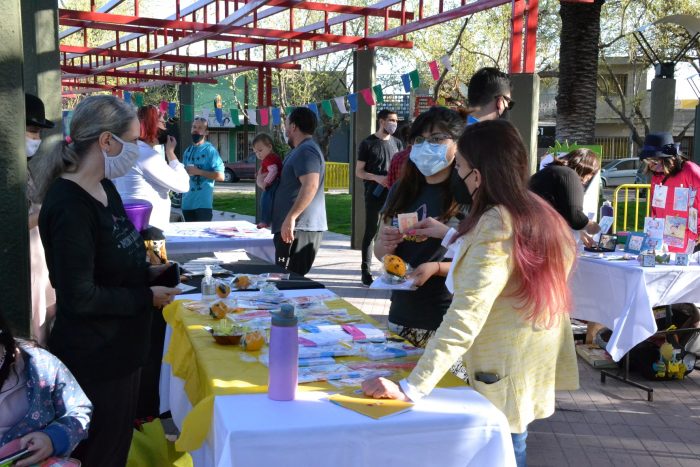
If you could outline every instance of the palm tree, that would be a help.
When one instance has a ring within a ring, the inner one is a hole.
[[[576,142],[582,144],[591,144],[594,140],[597,86],[601,7],[605,0],[596,0],[592,3],[580,3],[561,0],[560,15],[562,23],[560,43],[559,84],[558,82],[556,136],[558,141]]]

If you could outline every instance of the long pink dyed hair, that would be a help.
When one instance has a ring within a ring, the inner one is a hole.
[[[458,155],[481,174],[481,183],[475,194],[470,215],[461,222],[458,228],[459,235],[464,235],[474,228],[483,214],[491,208],[499,205],[506,209],[512,217],[514,233],[514,265],[519,284],[513,295],[521,301],[525,319],[549,328],[556,323],[559,316],[567,314],[570,308],[570,296],[567,283],[568,267],[575,250],[575,244],[569,228],[559,214],[548,204],[528,190],[529,168],[527,152],[517,129],[505,119],[472,124],[465,129],[458,142]]]

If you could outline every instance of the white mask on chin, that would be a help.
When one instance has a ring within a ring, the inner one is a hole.
[[[139,149],[137,144],[124,141],[115,135],[112,135],[115,139],[122,144],[122,148],[119,154],[110,157],[104,150],[102,151],[105,162],[105,178],[112,179],[120,177],[126,174],[134,165],[139,155]]]
[[[27,137],[25,137],[25,148],[27,157],[29,158],[35,155],[41,143],[41,139],[34,139]]]

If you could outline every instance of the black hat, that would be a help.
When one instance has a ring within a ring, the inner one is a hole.
[[[31,94],[25,93],[26,126],[34,126],[44,128],[52,128],[56,125],[51,121],[45,118],[45,110],[44,105],[41,99]]]
[[[662,132],[658,133],[651,133],[645,136],[644,144],[639,157],[641,160],[652,157],[657,158],[667,158],[675,156],[680,153],[680,145],[674,142],[672,135],[668,132]]]

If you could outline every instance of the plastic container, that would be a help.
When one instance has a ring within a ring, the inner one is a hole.
[[[139,200],[131,200],[123,205],[127,216],[134,226],[137,231],[140,232],[148,228],[150,217],[152,210],[152,206],[150,202]]]
[[[282,401],[289,401],[295,399],[298,377],[298,321],[295,315],[293,306],[286,304],[281,306],[281,311],[272,313],[270,336],[268,397],[273,400]]]
[[[609,200],[605,200],[602,205],[600,209],[600,219],[607,216],[608,217],[613,217],[613,208],[610,201]]]
[[[206,265],[203,280],[202,278],[201,287],[202,301],[207,302],[212,302],[218,299],[216,292],[216,282],[212,275],[212,271],[210,265]]]

